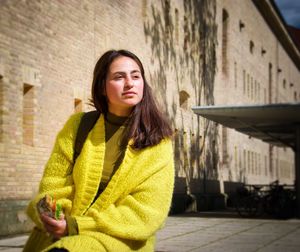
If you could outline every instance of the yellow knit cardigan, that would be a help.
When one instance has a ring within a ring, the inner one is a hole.
[[[70,117],[58,135],[50,158],[46,165],[37,196],[30,203],[26,212],[35,223],[36,227],[32,232],[23,251],[47,251],[54,247],[67,249],[72,252],[105,251],[119,252],[132,251],[153,251],[155,243],[155,233],[163,224],[167,217],[170,205],[174,183],[174,168],[172,144],[169,139],[162,140],[159,144],[139,151],[135,150],[128,145],[122,163],[103,192],[93,204],[92,203],[97,191],[101,178],[105,148],[104,116],[100,116],[94,127],[89,134],[79,156],[73,166],[73,155],[75,139],[80,120],[84,113],[79,113]],[[36,203],[46,194],[57,197],[57,202],[62,204],[65,215],[75,217],[78,225],[78,234],[66,236],[55,242],[47,235],[37,212]]]

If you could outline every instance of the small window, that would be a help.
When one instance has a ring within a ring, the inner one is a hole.
[[[254,86],[254,98],[257,102],[258,96],[258,84],[256,80],[255,79]]]
[[[228,151],[228,135],[227,128],[223,126],[222,127],[222,147],[223,153],[222,157],[223,165],[227,165],[228,163],[228,156],[229,158]]]
[[[294,100],[297,101],[297,93],[298,92],[294,91]]]
[[[3,80],[3,76],[0,75],[0,142],[4,141],[3,140],[3,113],[4,111],[3,112],[4,102],[4,90],[3,86],[4,86]]]
[[[180,107],[184,109],[187,109],[188,107],[188,98],[191,96],[185,91],[180,91],[179,95],[179,99]]]
[[[143,0],[142,3],[142,15],[143,17],[147,17],[147,0]]]
[[[247,93],[246,92],[246,72],[247,71],[243,70],[243,94]]]
[[[179,9],[175,8],[175,37],[178,44],[179,38],[179,15],[178,10]]]
[[[242,31],[245,26],[245,25],[240,19],[239,24],[240,33]]]
[[[250,53],[253,54],[254,52],[254,42],[252,41],[250,41],[249,45]]]
[[[229,20],[229,16],[228,12],[224,9],[223,8],[222,15],[222,71],[226,76],[227,74],[228,68],[227,70],[228,58],[228,53],[227,49],[228,41],[228,32]]]
[[[287,80],[283,79],[283,88],[286,89],[286,81]]]
[[[245,174],[247,171],[247,154],[245,148],[243,151],[243,167]]]
[[[261,93],[260,95],[261,91],[261,87],[259,81],[258,83],[258,101],[261,102]]]
[[[80,99],[75,98],[74,101],[74,111],[77,112],[82,112],[82,100]]]
[[[235,85],[234,83],[236,89],[237,87],[237,64],[238,63],[234,62],[234,81]]]
[[[251,75],[247,74],[247,97],[250,97],[250,76]]]
[[[238,150],[237,146],[234,146],[234,162],[235,170],[237,173],[238,169]]]
[[[267,91],[265,87],[264,90],[264,103],[267,103]]]
[[[33,145],[34,127],[34,88],[33,86],[28,84],[24,84],[23,89],[23,143],[27,145]]]
[[[250,86],[251,90],[250,97],[252,100],[254,96],[254,93],[253,95],[254,89],[253,78],[251,75],[251,82]]]

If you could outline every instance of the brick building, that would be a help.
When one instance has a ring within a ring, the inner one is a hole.
[[[1,2],[0,7],[0,215],[0,235],[10,234],[28,230],[32,226],[23,211],[29,199],[36,193],[43,169],[51,151],[57,133],[72,112],[92,110],[88,104],[94,64],[102,53],[109,49],[125,48],[137,54],[144,64],[147,77],[159,101],[172,121],[176,133],[174,141],[176,172],[176,183],[172,208],[173,213],[186,210],[187,193],[193,193],[198,200],[198,210],[222,206],[227,189],[237,183],[267,183],[278,178],[283,183],[292,183],[294,179],[294,156],[291,150],[277,148],[198,118],[191,110],[191,106],[207,104],[257,104],[287,102],[300,102],[299,52],[275,6],[273,1],[203,0],[145,0],[115,1],[69,0],[61,1],[14,0]]]

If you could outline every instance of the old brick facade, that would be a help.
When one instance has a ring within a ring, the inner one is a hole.
[[[0,236],[29,230],[31,224],[24,213],[24,209],[29,199],[36,193],[45,163],[49,156],[57,133],[71,113],[93,109],[88,105],[93,67],[99,56],[107,50],[124,48],[132,51],[140,57],[146,69],[146,75],[160,103],[172,121],[176,134],[174,139],[176,171],[176,184],[172,212],[184,211],[186,191],[199,195],[223,195],[234,183],[268,183],[278,178],[284,183],[292,183],[294,179],[294,157],[291,150],[277,148],[198,118],[191,110],[191,106],[207,104],[257,104],[285,102],[300,102],[299,66],[287,51],[286,47],[273,31],[253,1],[225,0],[112,0],[95,1],[91,0],[1,0],[0,5],[0,211]],[[299,61],[299,49],[294,55]],[[210,207],[218,207],[217,201]],[[202,208],[200,199],[198,209]],[[287,33],[281,36],[289,37]]]

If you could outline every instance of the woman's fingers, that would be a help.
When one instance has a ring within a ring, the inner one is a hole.
[[[57,223],[58,221],[44,214],[43,214],[40,216],[43,223],[46,224],[56,227],[54,226],[57,226]]]
[[[49,233],[56,238],[58,238],[58,239],[67,234],[66,220],[65,219],[59,220],[57,220],[43,214],[41,216],[42,223],[43,221],[44,226],[48,233]]]

